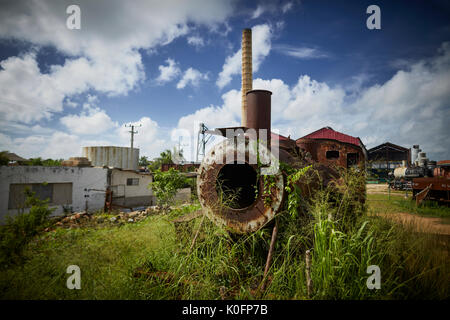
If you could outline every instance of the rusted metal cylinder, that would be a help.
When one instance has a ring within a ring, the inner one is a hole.
[[[242,33],[242,76],[241,99],[242,106],[241,115],[241,124],[243,127],[247,123],[246,118],[247,101],[246,97],[246,93],[252,89],[252,29],[244,29]]]
[[[259,129],[266,129],[270,139],[271,125],[271,98],[272,92],[265,90],[252,90],[246,93],[247,100],[246,119],[246,123],[244,126],[248,128]]]
[[[260,166],[249,159],[255,159],[258,148],[261,155],[271,156],[271,151],[261,143],[256,148],[256,140],[245,138],[245,150],[236,150],[234,139],[228,139],[215,145],[204,158],[198,172],[197,181],[197,189],[200,203],[209,219],[235,233],[247,233],[256,231],[270,221],[280,209],[283,201],[284,193],[284,179],[281,171],[271,177],[272,184],[269,190],[272,196],[270,205],[265,204],[262,196],[263,180],[260,175]],[[242,157],[246,161],[238,164],[236,160]],[[233,203],[224,198],[232,198]],[[227,191],[232,192],[227,195]]]

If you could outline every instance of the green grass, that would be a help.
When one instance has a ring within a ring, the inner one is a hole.
[[[410,198],[406,199],[401,195],[391,194],[389,199],[388,195],[380,194],[369,194],[367,199],[369,201],[372,212],[376,213],[399,212],[403,212],[420,215],[426,217],[436,217],[443,218],[443,223],[450,223],[450,207],[442,205],[438,205],[436,202],[428,201],[424,201],[421,205],[417,206],[414,200]]]
[[[271,227],[243,236],[231,235],[202,217],[176,225],[170,221],[175,218],[198,209],[198,205],[185,206],[165,215],[151,216],[138,223],[97,228],[62,229],[42,234],[29,243],[24,252],[24,263],[0,271],[0,290],[2,299],[259,299],[449,299],[450,269],[446,247],[441,245],[442,239],[431,235],[417,233],[379,217],[362,213],[351,226],[343,226],[335,217],[342,217],[342,210],[353,207],[344,205],[332,207],[324,193],[317,197],[308,214],[301,214],[294,218],[284,212],[278,216],[279,233],[265,291],[258,291],[263,275],[265,261],[271,237]],[[66,289],[66,267],[73,264],[81,267],[81,290]],[[366,288],[367,266],[373,264],[381,268],[381,290],[370,290]],[[311,297],[307,296],[305,273],[305,251],[312,248],[312,267],[313,293]],[[368,201],[369,211],[390,209],[394,204],[384,201]],[[196,230],[200,230],[194,246],[190,249]],[[368,196],[375,200],[379,195]]]
[[[108,227],[100,229],[58,229],[54,232],[47,233],[31,242],[24,254],[26,261],[23,265],[12,267],[0,273],[0,290],[3,299],[130,299],[137,298],[132,277],[132,272],[134,268],[142,264],[153,250],[171,250],[166,247],[174,242],[174,229],[170,222],[162,217],[152,217],[135,224],[128,224],[121,227]],[[70,290],[65,287],[68,276],[65,269],[70,265],[78,265],[81,270],[81,290]]]

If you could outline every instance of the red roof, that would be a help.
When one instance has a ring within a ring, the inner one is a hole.
[[[334,130],[330,127],[324,127],[303,137],[298,139],[306,138],[313,139],[330,139],[335,140],[346,143],[352,144],[357,146],[361,146],[359,138],[350,136],[336,131]]]
[[[282,140],[280,141],[290,140],[290,138],[277,134],[273,132],[271,132],[271,139],[274,140]]]

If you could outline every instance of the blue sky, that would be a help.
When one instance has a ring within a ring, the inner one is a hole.
[[[77,1],[81,11],[81,30],[69,30],[66,26],[68,1],[7,1],[0,3],[0,147],[25,157],[64,158],[81,155],[81,147],[91,145],[129,145],[129,135],[124,123],[143,124],[135,138],[141,154],[153,158],[163,150],[177,144],[176,132],[188,132],[193,139],[184,142],[185,154],[192,159],[195,141],[197,124],[204,121],[209,128],[238,125],[240,121],[240,49],[242,28],[253,28],[254,88],[272,90],[272,126],[282,134],[297,138],[325,126],[361,138],[368,148],[388,141],[407,147],[417,144],[434,160],[449,159],[450,73],[450,5],[445,1],[209,1]],[[381,8],[381,30],[368,30],[366,8],[374,3]]]

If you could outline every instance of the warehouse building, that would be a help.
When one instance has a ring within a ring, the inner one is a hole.
[[[372,168],[382,169],[386,169],[388,170],[393,169],[402,165],[402,161],[406,161],[410,166],[411,162],[411,150],[407,148],[387,142],[375,147],[368,150],[369,160],[371,164]]]

